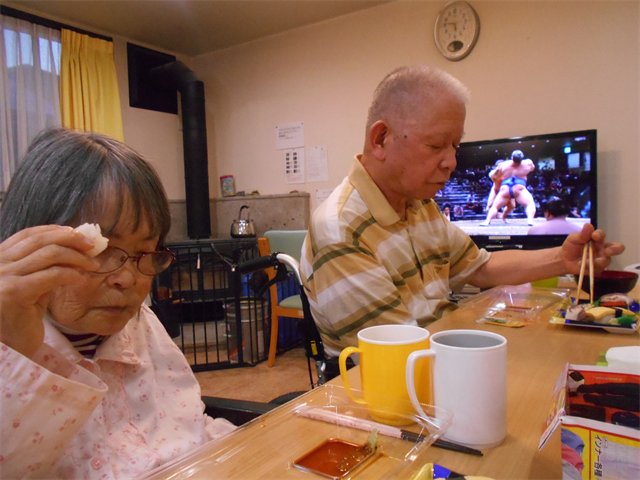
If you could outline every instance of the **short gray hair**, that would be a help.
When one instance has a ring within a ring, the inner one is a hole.
[[[412,116],[416,109],[421,107],[425,101],[444,91],[452,95],[465,105],[471,97],[469,91],[464,84],[443,70],[422,64],[399,67],[387,75],[380,83],[374,92],[372,102],[368,112],[366,131],[368,132],[375,122],[381,120],[389,122],[401,121]]]
[[[34,226],[52,224],[76,226],[86,222],[94,223],[104,216],[112,198],[116,198],[116,210],[112,225],[104,226],[109,230],[115,226],[123,213],[125,200],[130,199],[133,217],[131,227],[134,233],[146,219],[153,236],[158,236],[162,244],[168,232],[171,222],[167,197],[159,177],[151,165],[132,149],[108,136],[58,128],[43,131],[32,143],[12,178],[0,210],[0,242],[21,230]]]

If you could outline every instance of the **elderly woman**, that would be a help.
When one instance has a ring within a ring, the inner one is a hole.
[[[229,422],[204,416],[200,388],[187,362],[152,311],[142,303],[151,288],[153,276],[169,267],[174,256],[161,246],[170,226],[168,203],[161,182],[152,167],[130,148],[106,136],[56,129],[45,132],[35,140],[14,175],[0,212],[0,429],[0,477],[5,478],[29,477],[66,478],[133,478],[235,428]],[[108,249],[93,258],[88,254],[95,242],[73,228],[87,222],[99,224],[108,242]]]

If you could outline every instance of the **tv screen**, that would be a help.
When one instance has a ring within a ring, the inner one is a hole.
[[[492,250],[506,248],[534,249],[560,245],[570,231],[590,222],[597,227],[597,130],[577,131],[461,143],[457,153],[457,166],[445,188],[437,194],[435,200],[452,222],[472,237],[478,246]],[[549,224],[545,215],[547,211],[556,214],[555,220],[565,217],[566,224],[555,221]]]

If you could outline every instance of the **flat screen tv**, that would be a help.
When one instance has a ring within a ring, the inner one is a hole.
[[[512,248],[535,249],[561,245],[567,234],[528,234],[531,224],[537,225],[546,222],[544,213],[548,201],[558,201],[568,209],[567,221],[580,226],[588,222],[597,227],[597,130],[592,130],[577,131],[478,141],[462,143],[457,152],[457,166],[445,188],[437,194],[435,200],[452,222],[472,237],[478,246],[492,250]],[[529,172],[523,174],[521,169],[517,170],[519,180],[505,181],[493,171],[499,167],[507,173],[513,170],[512,156],[517,150],[515,157],[521,156],[520,164],[528,165]],[[492,199],[491,190],[506,192],[509,187],[511,192],[502,194],[502,199],[496,205],[509,201],[513,210],[504,215],[505,207],[495,212],[495,217],[486,225]],[[525,206],[532,199],[535,211],[532,219],[528,218]],[[518,195],[525,181],[528,194]],[[525,205],[512,199],[513,190]]]

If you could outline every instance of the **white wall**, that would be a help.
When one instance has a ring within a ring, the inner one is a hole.
[[[473,98],[468,110],[465,140],[474,140],[595,128],[599,131],[599,222],[611,238],[625,242],[628,251],[613,262],[616,268],[640,261],[639,184],[638,152],[639,148],[639,2],[599,1],[538,2],[474,1],[482,25],[478,45],[468,58],[456,63],[446,61],[437,51],[432,38],[433,25],[443,2],[409,2],[399,1],[193,59],[194,72],[205,82],[212,196],[219,192],[217,176],[233,174],[238,190],[258,190],[263,194],[285,193],[294,189],[311,192],[314,202],[316,189],[335,187],[347,173],[353,156],[362,150],[366,112],[373,89],[386,73],[399,65],[422,62],[444,68],[471,87]],[[287,185],[284,180],[282,151],[275,150],[275,125],[304,121],[306,146],[328,146],[330,177],[328,182]]]

